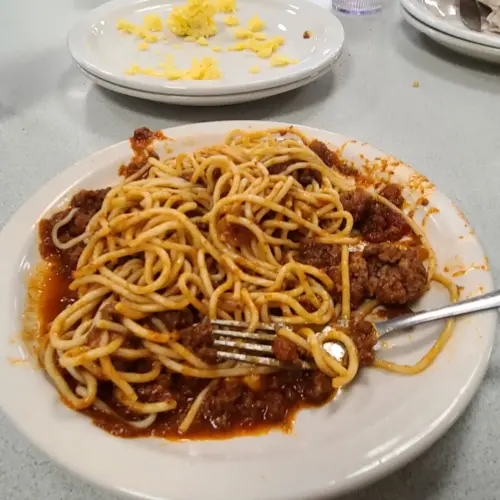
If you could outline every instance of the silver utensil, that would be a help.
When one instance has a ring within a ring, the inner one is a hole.
[[[273,355],[272,344],[275,338],[277,329],[283,326],[279,324],[260,324],[255,332],[247,332],[248,324],[243,322],[223,320],[212,320],[214,340],[218,355],[222,359],[231,359],[248,363],[289,369],[290,365],[275,359]],[[405,330],[412,327],[434,321],[462,316],[467,314],[500,308],[500,290],[489,293],[431,310],[417,312],[381,321],[374,322],[379,338],[395,331]],[[344,347],[337,344],[334,349],[328,348],[328,352],[341,361],[345,354]],[[296,366],[303,369],[315,368],[313,364],[306,361],[300,361]]]
[[[481,11],[478,2],[475,0],[459,0],[459,8],[460,16],[464,24],[470,29],[476,31],[482,31]]]

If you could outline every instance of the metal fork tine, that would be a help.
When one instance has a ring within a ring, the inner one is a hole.
[[[303,361],[298,361],[293,364],[285,363],[279,361],[273,358],[267,357],[255,356],[246,354],[223,351],[217,351],[218,357],[220,358],[240,361],[251,364],[255,364],[285,369],[306,369],[304,370],[316,369],[313,364]]]
[[[248,329],[249,324],[245,322],[236,321],[232,320],[219,320],[211,320],[210,322],[215,325],[220,326],[236,327],[237,328]],[[269,331],[276,331],[277,325],[264,324],[261,323],[257,324],[257,329]]]
[[[273,356],[273,349],[271,344],[276,338],[276,330],[281,325],[273,324],[258,324],[256,329],[274,333],[248,332],[249,324],[244,322],[229,320],[211,320],[211,324],[218,327],[212,331],[214,337],[214,345],[218,348],[217,353],[218,358],[239,361],[250,364],[267,366],[285,369],[307,369],[305,370],[315,369],[315,364],[300,360],[292,363],[287,363],[280,361]],[[260,356],[251,354],[252,351],[263,355]],[[250,351],[250,353],[240,352],[242,351]],[[221,348],[229,350],[218,350]]]
[[[252,333],[243,331],[225,330],[221,330],[217,329],[212,332],[215,335],[224,336],[254,340],[270,341],[271,343],[275,338],[275,334],[257,333]]]
[[[257,343],[247,343],[239,341],[223,340],[214,340],[214,345],[218,346],[236,348],[244,350],[257,351],[263,353],[273,354],[272,345],[265,345]]]

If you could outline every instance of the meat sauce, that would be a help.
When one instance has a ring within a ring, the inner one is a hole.
[[[210,381],[174,374],[163,373],[153,382],[135,385],[140,401],[151,403],[174,397],[177,402],[177,409],[158,415],[155,423],[146,429],[139,429],[105,413],[92,409],[87,409],[82,412],[91,418],[97,426],[113,435],[125,438],[155,436],[171,440],[188,439],[223,439],[241,435],[252,435],[266,433],[273,429],[280,429],[286,432],[291,430],[296,412],[301,408],[321,406],[333,398],[334,394],[330,378],[319,371],[292,370],[254,378],[250,384],[239,378],[220,379],[207,397],[195,421],[184,435],[179,434],[178,427],[196,397]],[[71,279],[66,256],[58,254],[50,254],[47,258],[48,272],[44,273],[45,281],[38,303],[39,317],[42,335],[47,333],[50,322],[68,305],[77,298],[68,289]],[[155,315],[170,329],[179,329],[179,342],[209,363],[216,363],[216,357],[210,326],[201,322],[194,310],[187,309],[183,311],[173,311]],[[119,415],[128,420],[145,418],[129,412],[113,395],[111,383],[100,381],[98,396]],[[151,360],[127,362],[118,359],[116,367],[122,371],[145,372],[151,369]],[[132,341],[126,347],[136,347]],[[68,378],[69,385],[74,382]]]
[[[175,410],[159,414],[154,423],[146,429],[137,428],[105,413],[90,408],[84,411],[97,426],[114,435],[122,437],[156,436],[171,439],[203,439],[226,438],[237,435],[265,433],[274,428],[290,431],[296,412],[301,408],[323,405],[334,397],[331,379],[319,371],[289,370],[258,377],[220,379],[214,383],[188,432],[180,436],[178,428],[194,400],[211,381],[164,372],[154,381],[135,385],[140,402],[152,403],[174,398],[178,404]],[[367,240],[374,243],[361,252],[352,252],[350,258],[351,306],[356,308],[367,298],[376,297],[380,303],[400,307],[420,296],[426,287],[425,269],[422,263],[425,256],[418,248],[406,250],[396,249],[392,243],[407,233],[406,223],[398,218],[387,218],[386,207],[376,202],[361,189],[341,195],[344,208],[353,214],[355,225]],[[91,218],[99,211],[108,189],[94,191],[82,191],[73,197],[68,208],[39,223],[40,253],[48,267],[38,306],[42,335],[46,334],[50,323],[64,308],[77,298],[69,289],[71,277],[83,248],[82,244],[65,251],[54,247],[51,237],[53,226],[69,213],[70,208],[79,208],[75,217],[59,231],[58,237],[62,243],[82,234]],[[156,318],[169,329],[179,331],[179,342],[209,364],[217,363],[211,328],[194,309],[159,313],[145,320],[152,329]],[[299,234],[300,247],[297,257],[299,261],[324,270],[336,284],[330,292],[336,301],[341,296],[340,279],[340,247],[318,243]],[[164,137],[145,128],[136,130],[131,142],[135,154],[131,163],[120,168],[120,174],[126,176],[136,173],[153,153],[151,147],[153,140]],[[361,365],[372,365],[376,336],[372,325],[364,320],[352,323],[348,332],[357,346]],[[99,381],[98,397],[123,418],[132,421],[144,418],[131,412],[114,397],[112,382]],[[279,360],[292,364],[309,354],[285,338],[277,337],[273,345],[273,352]],[[348,175],[353,173],[322,143],[314,140],[309,146],[327,165]],[[223,236],[237,245],[245,244],[253,236],[242,226],[221,227]],[[129,361],[115,360],[118,370],[144,373],[151,370],[152,359]],[[382,193],[397,206],[402,205],[400,188],[392,186]],[[318,172],[305,170],[297,178],[304,185],[319,179]],[[281,173],[289,165],[276,165],[271,173]],[[126,347],[138,347],[140,341],[131,337]]]

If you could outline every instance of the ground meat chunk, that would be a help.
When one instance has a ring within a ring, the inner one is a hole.
[[[211,392],[210,396],[206,400],[202,411],[204,418],[209,419],[214,427],[218,429],[225,429],[230,427],[232,414],[238,411],[238,400],[244,395],[245,387],[239,378],[227,378],[219,381],[215,388]]]
[[[283,173],[287,168],[295,163],[295,161],[293,160],[289,160],[284,162],[274,164],[268,167],[269,174],[272,175],[279,175]]]
[[[344,192],[339,196],[344,209],[352,214],[355,227],[359,229],[364,238],[371,243],[379,243],[385,241],[398,241],[410,231],[410,227],[400,215],[381,203],[374,200],[368,192],[360,188],[357,188],[353,190]],[[395,184],[387,185],[381,193],[382,196],[387,196],[389,200],[398,206],[402,205],[404,201],[401,195],[401,188]]]
[[[138,157],[134,157],[128,164],[124,164],[120,166],[119,171],[119,175],[127,178],[133,175],[145,166],[148,162],[148,158],[143,156]]]
[[[339,246],[331,244],[326,244],[315,242],[317,241],[306,239],[308,240],[302,240],[300,246],[297,256],[298,261],[304,264],[313,266],[319,269],[328,269],[332,267],[340,265],[341,255],[341,251]]]
[[[322,142],[318,140],[313,140],[308,147],[319,156],[325,165],[331,168],[334,168],[342,174],[346,176],[354,176],[357,174],[357,170],[345,164],[334,151],[331,150],[327,145]]]
[[[111,188],[104,188],[106,189],[92,190],[82,190],[77,193],[72,199],[70,203],[71,207],[75,208],[79,208],[82,212],[89,213],[93,215],[99,211],[101,207],[105,197]]]
[[[73,197],[70,203],[71,208],[77,208],[78,210],[69,223],[60,228],[58,232],[58,239],[62,242],[66,242],[82,234],[86,229],[87,225],[90,220],[100,209],[104,199],[110,188],[92,191],[90,190],[82,190]],[[53,227],[62,220],[69,214],[70,209],[65,209],[55,214],[50,218],[41,220],[39,226],[40,243],[39,248],[41,256],[45,259],[54,256],[59,257],[63,266],[70,271],[76,269],[77,264],[84,247],[83,242],[65,250],[58,249],[53,243],[51,235]]]
[[[332,244],[324,244],[318,243],[312,240],[303,240],[297,256],[298,261],[321,269],[331,278],[334,284],[334,288],[330,292],[335,301],[340,301],[342,297],[342,282],[340,265],[341,259],[341,251],[340,246]],[[349,270],[351,294],[351,307],[356,308],[363,302],[368,295],[368,266],[361,252],[351,252],[349,255]]]
[[[105,197],[109,191],[109,187],[105,189],[91,191],[83,190],[77,193],[72,199],[70,203],[72,208],[78,208],[78,210],[66,228],[65,228],[71,237],[75,237],[81,234],[85,231],[88,224],[92,218],[101,208]]]
[[[287,235],[287,239],[293,242],[297,243],[301,241],[305,236],[305,234],[299,230],[291,230],[293,231],[289,231]]]
[[[352,214],[355,224],[363,220],[366,216],[368,212],[370,203],[372,199],[368,192],[360,188],[357,188],[353,190],[344,192],[340,195],[340,200],[344,209]]]
[[[368,366],[373,364],[374,358],[373,348],[377,342],[377,338],[376,331],[372,323],[362,320],[351,323],[349,330],[349,334],[357,348],[359,360],[361,366]]]
[[[278,360],[285,362],[294,362],[299,360],[299,355],[296,344],[295,344],[286,338],[282,336],[278,335],[273,342],[272,349],[274,354]]]
[[[399,208],[403,207],[404,199],[402,195],[402,186],[395,184],[389,184],[380,191],[380,195],[385,198]]]
[[[215,364],[217,359],[216,349],[213,344],[212,327],[211,323],[197,323],[190,327],[179,330],[179,342],[200,358],[210,364]]]
[[[305,389],[305,400],[311,404],[321,404],[327,401],[333,392],[332,382],[331,378],[318,370],[311,373],[309,382]]]
[[[310,168],[305,168],[297,171],[297,179],[300,184],[305,187],[315,181],[319,184],[321,184],[322,178],[322,173],[317,170]]]
[[[318,140],[314,140],[309,144],[309,148],[322,160],[325,165],[329,167],[333,167],[341,163],[341,162],[336,153],[331,150],[326,144]]]
[[[368,295],[368,265],[361,252],[351,252],[349,256],[350,293],[351,295],[351,308],[356,308],[360,306]]]
[[[421,297],[427,288],[427,272],[421,260],[425,253],[420,252],[419,248],[401,249],[390,243],[383,243],[376,245],[368,245],[363,252],[368,264],[368,271],[369,275],[368,286],[370,295],[374,296],[382,305],[404,305]]]
[[[134,141],[137,146],[143,145],[145,147],[154,137],[154,133],[149,128],[145,127],[141,127],[137,129],[135,129],[132,140]]]
[[[164,324],[168,331],[173,331],[177,330],[191,327],[195,322],[199,321],[199,317],[196,312],[189,308],[181,310],[174,310],[157,313],[154,315]]]
[[[284,402],[285,396],[279,391],[269,391],[264,393],[262,398],[257,403],[257,407],[265,408],[266,420],[271,421],[277,422],[282,421],[285,417],[288,411]]]
[[[223,218],[218,225],[218,230],[222,240],[223,241],[234,247],[248,246],[251,242],[254,237],[254,235],[251,230],[242,225],[228,222]]]
[[[144,403],[155,403],[169,400],[173,398],[170,388],[172,383],[170,374],[165,373],[159,376],[154,381],[138,385],[137,392],[140,401]]]
[[[400,215],[381,203],[371,199],[367,213],[359,225],[360,231],[365,239],[371,243],[380,243],[386,241],[394,242],[399,240],[410,232],[410,227]]]

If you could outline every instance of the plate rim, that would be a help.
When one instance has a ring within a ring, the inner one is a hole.
[[[475,369],[466,386],[453,405],[431,429],[426,428],[422,435],[398,456],[391,457],[386,461],[356,477],[345,479],[342,484],[323,485],[320,491],[309,488],[306,493],[286,494],[287,499],[311,498],[309,499],[328,498],[346,493],[357,487],[361,487],[400,468],[420,454],[444,434],[462,413],[477,391],[487,369],[495,337],[497,314],[492,312],[481,315],[487,325],[484,336],[488,337],[480,356],[481,362]],[[90,162],[95,170],[99,170],[97,163],[100,157],[115,154],[128,145],[127,141],[122,141],[95,153],[61,171],[25,202],[10,219],[0,233],[0,243],[16,232],[16,223],[30,211],[30,206],[36,203],[40,204],[51,191],[62,192],[57,188],[61,183],[64,191],[71,189],[70,180],[79,172],[77,183],[87,176],[81,173],[82,166]],[[174,499],[165,493],[160,497],[123,489],[120,485],[106,483],[105,478],[90,476],[85,473],[85,466],[76,467],[63,463],[58,455],[41,444],[41,440],[29,427],[30,416],[22,416],[23,422],[16,421],[16,410],[12,414],[6,406],[5,384],[0,384],[0,405],[9,418],[25,437],[58,464],[86,480],[102,488],[123,493],[134,498]],[[293,125],[288,123],[261,121],[242,121],[238,120],[209,122],[168,128],[164,130],[167,136],[191,136],[196,133],[197,129],[219,127],[218,133],[234,128],[243,128],[247,127],[262,128]],[[310,136],[329,134],[350,140],[346,137],[321,129],[298,125],[294,125]],[[486,291],[493,288],[492,273],[488,272],[484,275]],[[9,364],[5,360],[0,359],[0,374],[4,373]],[[276,500],[286,497],[274,494],[261,498]],[[10,251],[3,249],[6,245],[0,245],[0,256]],[[0,259],[0,269],[6,269],[5,259]],[[456,206],[444,195],[438,191],[452,207]],[[478,238],[474,237],[484,255],[484,250]],[[54,206],[54,200],[50,200],[49,206]],[[38,216],[46,212],[47,206]],[[6,334],[3,341],[9,341]]]
[[[258,90],[246,93],[230,94],[226,96],[211,95],[209,96],[188,96],[148,92],[126,87],[104,80],[98,76],[90,73],[83,68],[77,65],[79,69],[86,78],[90,79],[93,83],[118,94],[151,101],[172,104],[182,106],[227,106],[240,104],[264,99],[302,88],[329,74],[333,69],[333,64],[326,67],[320,71],[298,81],[280,86],[267,89]],[[119,88],[124,90],[117,90]]]
[[[70,30],[67,39],[67,46],[71,56],[77,64],[89,72],[107,81],[123,86],[143,91],[177,95],[194,96],[216,95],[208,84],[194,81],[195,87],[173,87],[166,83],[161,84],[155,81],[147,82],[136,81],[134,86],[129,85],[126,76],[105,71],[87,59],[88,48],[83,41],[88,30],[88,25],[99,17],[111,12],[117,8],[128,4],[132,6],[151,1],[152,0],[112,0],[92,10],[80,19]],[[342,23],[333,12],[307,0],[294,0],[294,4],[312,11],[317,12],[318,16],[325,15],[330,16],[329,22],[338,33],[340,45],[327,56],[320,56],[317,64],[312,67],[305,67],[287,75],[285,74],[273,80],[259,80],[221,86],[218,95],[223,95],[268,89],[297,81],[310,75],[335,62],[339,58],[345,43],[345,33]],[[286,4],[289,0],[272,0],[276,2]]]
[[[495,36],[487,32],[477,32],[470,30],[464,26],[463,28],[459,28],[448,22],[432,15],[422,3],[422,0],[400,0],[401,5],[418,20],[427,25],[439,31],[460,39],[468,41],[475,44],[492,48],[500,49],[500,34]]]

